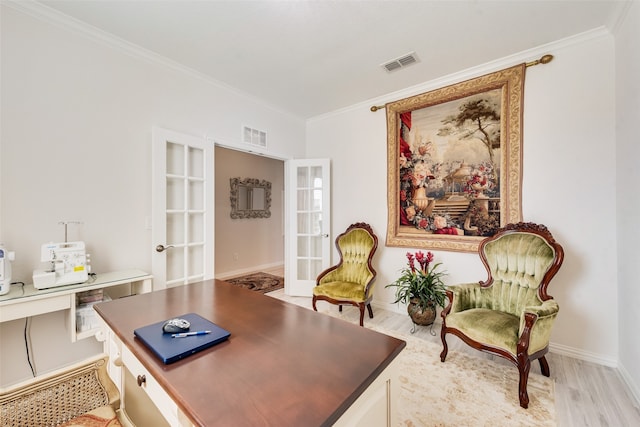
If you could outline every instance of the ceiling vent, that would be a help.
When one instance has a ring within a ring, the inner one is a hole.
[[[388,72],[395,71],[415,63],[420,62],[415,52],[412,52],[407,54],[383,64],[382,67]]]
[[[267,133],[264,131],[262,131],[245,126],[243,128],[243,142],[252,145],[261,147],[266,148],[267,144]]]

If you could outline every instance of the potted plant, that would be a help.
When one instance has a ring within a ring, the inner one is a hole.
[[[414,254],[407,252],[407,267],[402,269],[400,277],[394,282],[384,287],[396,287],[395,295],[396,299],[393,303],[401,302],[407,304],[408,314],[416,325],[431,325],[435,319],[437,306],[444,307],[446,297],[445,286],[441,278],[447,274],[439,269],[442,263],[433,263],[434,256],[432,252],[425,253],[419,251]]]

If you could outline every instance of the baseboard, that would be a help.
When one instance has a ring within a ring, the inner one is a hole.
[[[257,266],[253,266],[241,269],[219,273],[217,271],[214,278],[221,280],[253,273],[260,272],[270,272],[267,270],[280,269],[284,269],[284,264],[280,262],[265,264]]]
[[[378,308],[382,309],[401,314],[405,314],[407,313],[406,309],[406,305],[398,303],[392,303],[391,301],[387,302],[374,299],[371,303],[373,308]]]
[[[634,383],[631,376],[623,365],[619,365],[617,371],[624,384],[627,386],[627,389],[632,400],[633,400],[636,407],[640,407],[640,390],[637,384]]]
[[[551,352],[590,362],[609,367],[615,368],[619,367],[617,360],[610,358],[604,357],[601,355],[594,353],[555,343],[551,342],[549,345],[549,349]]]

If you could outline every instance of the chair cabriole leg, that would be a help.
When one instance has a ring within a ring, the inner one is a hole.
[[[544,355],[538,359],[541,368],[541,372],[544,376],[549,377],[550,375],[550,371],[548,363]]]
[[[527,389],[528,376],[529,374],[531,363],[528,358],[524,360],[519,360],[518,367],[520,377],[519,382],[519,396],[520,406],[525,409],[529,408],[528,407],[529,399]]]
[[[448,353],[448,346],[446,340],[446,331],[444,325],[443,326],[441,330],[441,338],[443,345],[443,349],[440,355],[441,362],[445,362],[446,357]]]

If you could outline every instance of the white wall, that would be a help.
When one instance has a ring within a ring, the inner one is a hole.
[[[150,271],[152,244],[145,220],[151,215],[151,128],[157,126],[200,136],[204,135],[231,146],[240,146],[241,128],[243,124],[268,132],[269,151],[301,157],[304,150],[305,122],[192,74],[160,64],[150,55],[145,59],[130,50],[118,48],[90,33],[42,21],[1,3],[2,107],[1,153],[0,241],[16,253],[13,280],[31,282],[32,269],[39,268],[41,243],[63,240],[63,229],[57,222],[64,220],[81,220],[83,224],[69,228],[69,240],[85,240],[95,272],[135,268]],[[40,372],[80,359],[100,347],[93,339],[70,345],[61,312],[32,319],[33,358]],[[21,333],[23,320],[1,325],[0,376],[3,385],[30,376]]]
[[[637,182],[640,182],[640,170],[637,163],[640,158],[640,139],[638,135],[638,120],[640,116],[640,52],[638,45],[640,38],[640,1],[631,4],[626,17],[616,33],[616,84],[617,148],[617,207],[618,263],[619,309],[618,313],[620,342],[619,351],[621,373],[635,394],[637,401],[640,401],[640,367],[637,362],[640,358],[640,341],[637,337],[640,323],[640,281],[637,268],[640,257],[640,228],[637,223],[640,210],[640,198],[637,191]],[[611,311],[611,316],[615,316],[615,311]]]
[[[312,157],[331,157],[332,164],[332,191],[332,234],[336,235],[353,222],[364,221],[371,224],[382,241],[374,264],[379,273],[375,290],[375,303],[391,308],[392,290],[384,288],[404,265],[407,248],[393,248],[384,246],[387,224],[387,164],[385,111],[370,112],[369,107],[424,92],[455,82],[537,58],[546,53],[556,55],[552,63],[527,69],[524,112],[523,175],[523,220],[546,224],[566,251],[565,263],[548,289],[562,307],[552,337],[552,345],[556,350],[612,365],[616,364],[618,347],[617,295],[616,255],[614,51],[613,37],[603,30],[595,32],[553,44],[465,72],[313,119],[307,125],[307,156]],[[474,281],[487,278],[476,254],[435,251],[437,259],[449,273],[447,284]],[[603,293],[608,297],[603,305]]]

